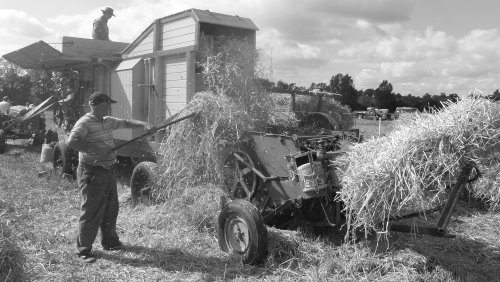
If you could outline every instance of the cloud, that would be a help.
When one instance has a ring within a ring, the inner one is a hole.
[[[0,36],[2,36],[2,40],[3,42],[7,41],[12,38],[20,38],[37,39],[44,38],[52,34],[54,32],[52,30],[33,17],[28,16],[25,12],[16,10],[0,10]]]
[[[2,39],[2,43],[0,46],[0,53],[1,55],[9,53],[25,46],[41,40],[47,40],[47,42],[53,42],[53,30],[45,25],[37,19],[28,15],[24,11],[0,9],[0,35]]]
[[[421,94],[428,92],[458,92],[476,88],[492,91],[500,76],[497,71],[500,67],[500,51],[497,47],[500,43],[500,33],[497,29],[483,30],[473,30],[460,38],[456,38],[441,31],[437,31],[430,27],[422,32],[407,30],[393,31],[385,36],[375,37],[365,41],[348,44],[339,50],[338,55],[345,58],[349,58],[365,68],[355,74],[355,82],[364,88],[376,88],[381,80],[385,79],[392,83],[395,90],[408,93]]]
[[[347,1],[338,0],[334,1],[312,1],[317,4],[312,7],[314,8],[321,9],[340,16],[364,19],[371,22],[384,23],[388,23],[406,21],[410,19],[411,6],[409,1],[403,0],[353,0]]]
[[[257,35],[257,45],[273,55],[273,66],[278,77],[291,80],[298,79],[297,84],[303,84],[307,85],[321,77],[328,78],[335,74],[336,69],[333,64],[343,57],[337,53],[350,42],[364,42],[368,39],[384,37],[389,33],[401,30],[400,22],[408,19],[411,11],[410,1],[388,0],[367,1],[363,0],[346,1],[332,0],[293,1],[276,0],[272,1],[263,1],[253,9],[248,10],[249,14],[244,16],[250,17],[260,29]],[[351,70],[339,70],[337,71],[344,73]]]
[[[401,30],[394,34],[388,34],[385,36],[372,38],[371,40],[351,44],[340,50],[338,55],[345,56],[364,61],[369,60],[373,60],[378,61],[382,60],[395,62],[400,60],[413,61],[418,61],[438,58],[447,55],[456,49],[458,42],[452,37],[441,31],[436,31],[430,26],[423,34],[416,31]]]

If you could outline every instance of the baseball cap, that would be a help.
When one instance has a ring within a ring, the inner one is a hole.
[[[90,95],[89,99],[90,105],[97,105],[104,102],[109,103],[116,103],[116,101],[112,99],[106,94],[102,92],[94,92],[94,93]]]
[[[102,10],[101,10],[103,13],[110,14],[113,16],[115,16],[114,14],[114,10],[110,7],[106,7]]]

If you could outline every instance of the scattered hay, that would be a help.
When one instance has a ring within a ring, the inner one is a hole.
[[[203,231],[207,230],[213,232],[215,232],[217,224],[217,216],[220,209],[220,198],[225,195],[224,191],[220,187],[216,187],[213,185],[201,185],[194,187],[186,187],[180,197],[179,205],[182,205],[185,210],[183,214],[187,223],[198,231]]]
[[[449,189],[466,163],[471,162],[482,165],[492,158],[492,153],[497,151],[500,139],[499,131],[500,113],[495,104],[485,99],[473,98],[465,98],[455,103],[447,102],[442,110],[434,114],[415,115],[411,118],[403,118],[396,122],[394,131],[387,136],[353,146],[352,151],[342,159],[343,164],[340,197],[345,204],[348,230],[355,236],[355,230],[361,228],[365,230],[365,234],[372,230],[379,232],[387,232],[390,218],[396,215],[401,215],[411,211],[424,211],[443,202]],[[499,203],[500,191],[484,184],[480,189],[477,185],[469,188],[472,193],[489,199],[494,206]]]
[[[310,265],[317,265],[325,254],[325,249],[326,245],[321,240],[312,240],[304,236],[298,231],[280,230],[272,227],[268,227],[268,256],[265,264],[269,267],[273,265],[276,266],[280,266],[284,265],[298,267],[304,267]]]
[[[0,281],[19,281],[23,280],[24,273],[23,268],[24,258],[21,252],[17,246],[9,226],[8,226],[10,221],[4,217],[5,214],[13,211],[13,208],[8,205],[8,203],[0,199]]]

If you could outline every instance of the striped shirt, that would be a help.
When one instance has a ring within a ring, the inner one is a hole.
[[[114,141],[112,131],[116,129],[125,127],[125,120],[118,119],[110,116],[107,116],[100,120],[91,113],[87,113],[78,120],[70,133],[80,136],[84,141],[90,145],[98,147],[105,147],[112,148],[114,145]],[[98,156],[88,154],[83,152],[79,152],[79,161],[81,164],[96,165],[108,168],[114,164],[116,159],[116,153],[112,152],[106,155]]]

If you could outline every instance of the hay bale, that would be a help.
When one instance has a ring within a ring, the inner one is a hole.
[[[354,231],[359,228],[364,228],[366,234],[371,230],[382,232],[388,232],[389,219],[393,216],[405,214],[411,211],[422,211],[441,203],[447,199],[446,194],[465,164],[472,161],[480,165],[487,162],[500,144],[500,137],[498,129],[500,120],[500,113],[494,103],[484,99],[468,97],[455,103],[447,102],[442,110],[432,114],[423,114],[401,119],[396,122],[394,131],[386,136],[353,146],[352,151],[341,159],[341,184],[340,199],[344,202],[347,219],[347,227],[355,237]],[[490,198],[492,202],[498,203],[500,195],[499,190],[479,190],[474,186],[470,188],[472,192]]]
[[[485,165],[484,162],[480,168],[482,175],[479,179],[473,186],[473,196],[481,200],[485,204],[488,209],[492,211],[496,211],[500,210],[500,158],[498,158],[496,162],[491,164],[486,163]],[[497,152],[491,159],[499,155]]]

